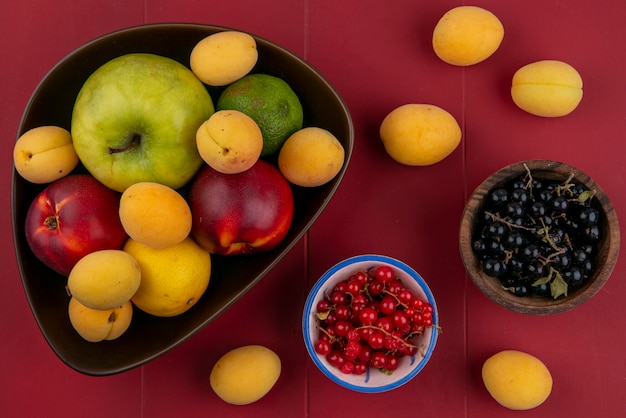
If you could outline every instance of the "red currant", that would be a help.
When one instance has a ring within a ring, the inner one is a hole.
[[[393,295],[397,295],[404,289],[403,286],[399,280],[395,279],[388,283],[386,287],[387,292]]]
[[[328,362],[328,363],[335,367],[340,368],[345,362],[345,360],[339,351],[335,350],[333,350],[328,354],[327,353],[326,358]]]
[[[350,319],[352,315],[352,312],[349,306],[345,305],[340,305],[336,307],[335,312],[336,315],[339,320],[343,320]]]
[[[343,355],[345,359],[350,361],[354,360],[358,357],[360,353],[362,348],[360,344],[358,342],[352,341],[351,340],[344,348]]]
[[[380,303],[380,310],[382,314],[389,315],[396,311],[397,306],[397,302],[395,298],[393,296],[389,295],[385,295],[382,299]]]
[[[354,276],[354,278],[361,286],[362,288],[367,283],[368,279],[367,275],[365,273],[361,272],[357,272]]]
[[[361,293],[353,298],[351,304],[351,305],[353,308],[358,305],[364,307],[366,304],[367,306],[368,301],[367,297],[363,294]]]
[[[370,335],[368,339],[368,343],[372,349],[376,350],[382,348],[384,345],[384,337],[382,333],[376,331]]]
[[[387,358],[386,357],[385,353],[380,351],[375,351],[372,355],[370,362],[371,366],[379,369],[383,369],[385,367]]]
[[[392,335],[388,335],[384,337],[384,346],[387,350],[391,351],[395,351],[398,349],[399,345],[399,340],[393,336]]]
[[[409,320],[409,322],[407,322],[407,324],[402,327],[397,329],[395,332],[397,332],[399,337],[399,338],[403,338],[407,336],[411,333],[412,325]]]
[[[376,268],[375,273],[375,279],[380,282],[384,283],[388,283],[392,281],[395,277],[395,274],[393,270],[390,266],[383,265]]]
[[[353,374],[357,375],[361,375],[366,373],[368,368],[368,366],[365,362],[361,361],[355,361],[354,363],[354,367]]]
[[[372,334],[374,333],[374,328],[366,327],[364,328],[359,328],[358,331],[360,335],[361,339],[367,341],[371,335]]]
[[[416,346],[410,345],[406,345],[404,351],[403,351],[405,355],[409,356],[413,356],[417,354],[418,349]]]
[[[358,360],[362,361],[363,362],[368,363],[370,362],[373,351],[370,346],[365,345],[361,345],[361,350],[358,356]]]
[[[330,309],[331,305],[329,301],[325,299],[321,299],[317,304],[316,308],[319,313],[328,311]]]
[[[374,308],[370,307],[365,307],[360,313],[359,318],[362,325],[371,325],[375,323],[378,318],[378,314]]]
[[[346,336],[346,339],[349,341],[356,341],[358,342],[361,338],[359,331],[356,328],[352,327],[351,327]]]
[[[395,312],[394,312],[392,317],[393,319],[393,323],[396,328],[401,329],[405,327],[405,326],[409,324],[409,320],[408,319],[402,311],[397,311]]]
[[[421,298],[417,297],[415,298],[414,298],[411,304],[415,311],[421,311],[423,310],[424,302]]]
[[[315,304],[319,315],[319,334],[314,346],[315,352],[325,357],[330,365],[347,374],[366,374],[369,367],[379,368],[389,373],[397,369],[401,357],[417,355],[418,348],[409,341],[412,336],[424,334],[425,329],[433,325],[434,308],[431,304],[412,293],[409,289],[405,288],[397,277],[393,268],[389,266],[382,266],[359,272],[336,284],[329,296]]]
[[[349,334],[348,333],[353,327],[349,322],[344,320],[340,320],[334,325],[335,334],[340,337],[345,337]]]
[[[422,335],[425,330],[425,326],[421,323],[414,323],[412,327],[412,328],[411,332],[416,335]]]
[[[326,355],[330,353],[331,349],[331,345],[329,341],[324,339],[320,339],[315,343],[314,347],[316,352],[321,355]]]
[[[347,279],[336,284],[333,290],[336,292],[345,293],[347,289]]]
[[[334,305],[344,305],[347,303],[347,299],[345,295],[345,292],[339,291],[335,291],[331,294],[330,298],[330,302]]]
[[[405,288],[400,291],[397,296],[399,301],[403,304],[407,306],[412,302],[414,296],[413,295],[411,291]]]
[[[345,361],[340,368],[341,372],[345,374],[352,374],[354,370],[354,363],[351,361]]]
[[[385,287],[384,283],[377,281],[373,281],[368,284],[368,292],[372,295],[374,296],[379,295],[384,291],[384,287]]]
[[[389,354],[386,357],[384,369],[388,371],[393,371],[397,369],[399,364],[399,360],[396,356]]]
[[[375,327],[387,332],[391,332],[393,328],[393,323],[391,318],[387,317],[381,317],[376,321],[374,325]]]
[[[329,325],[334,325],[337,321],[338,319],[336,314],[334,310],[332,310],[328,312],[328,313],[325,320],[325,323]]]
[[[355,296],[359,295],[361,290],[361,285],[355,280],[357,279],[352,279],[348,281],[346,291],[353,296]]]

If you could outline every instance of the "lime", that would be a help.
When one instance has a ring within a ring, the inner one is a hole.
[[[261,157],[269,156],[278,152],[283,144],[291,134],[301,129],[303,125],[303,113],[302,106],[298,97],[289,84],[280,78],[271,75],[257,73],[248,75],[226,87],[217,101],[216,110],[236,110],[246,114],[258,124],[263,136],[263,146]]]

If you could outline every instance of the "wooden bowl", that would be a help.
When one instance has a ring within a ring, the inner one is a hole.
[[[585,302],[595,295],[609,279],[617,260],[620,244],[620,231],[616,213],[604,191],[588,176],[576,168],[560,162],[545,160],[531,160],[516,163],[505,167],[491,175],[479,185],[470,197],[463,211],[460,227],[459,238],[460,252],[466,271],[476,286],[489,298],[503,307],[520,313],[538,315],[548,315],[567,311]],[[581,183],[590,190],[595,191],[596,204],[604,220],[602,224],[602,237],[598,244],[595,266],[588,279],[579,287],[572,289],[567,295],[556,298],[535,295],[527,296],[517,296],[505,289],[498,278],[487,275],[483,272],[478,258],[472,248],[473,238],[477,224],[477,217],[483,209],[485,200],[491,190],[527,173],[527,166],[535,179],[565,181],[573,174],[573,181]]]
[[[28,183],[14,171],[11,197],[13,232],[18,265],[24,289],[35,319],[47,342],[60,359],[70,367],[84,374],[101,376],[123,372],[157,358],[185,341],[223,313],[256,284],[282,259],[303,236],[322,212],[339,186],[349,162],[354,142],[354,129],[348,108],[332,85],[314,68],[297,56],[276,44],[254,35],[259,53],[259,60],[252,72],[271,74],[282,78],[292,87],[302,102],[306,126],[318,126],[334,133],[346,150],[346,158],[340,173],[325,185],[313,188],[294,187],[294,216],[290,231],[278,247],[267,253],[243,256],[213,257],[211,279],[208,290],[194,307],[185,314],[170,318],[157,318],[135,309],[130,329],[116,340],[91,343],[81,338],[71,326],[68,316],[68,296],[65,289],[66,279],[45,266],[35,257],[27,243],[24,231],[25,218],[29,205],[44,186]],[[38,85],[25,109],[17,136],[36,126],[53,125],[69,128],[74,100],[85,80],[100,66],[109,60],[127,53],[144,52],[166,56],[188,65],[190,52],[195,44],[208,35],[230,29],[223,27],[199,24],[159,23],[128,28],[99,37],[75,49],[53,67]],[[215,101],[218,94],[210,90]]]

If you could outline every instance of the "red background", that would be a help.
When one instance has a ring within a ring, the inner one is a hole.
[[[460,259],[457,242],[459,220],[467,196],[487,175],[507,164],[524,159],[542,158],[559,160],[578,167],[595,179],[609,195],[620,217],[626,209],[624,186],[626,59],[624,54],[626,3],[622,0],[574,0],[474,1],[495,13],[505,25],[505,38],[499,50],[485,62],[468,68],[453,67],[437,59],[430,45],[432,30],[442,13],[465,2],[443,0],[439,1],[234,0],[221,2],[188,0],[98,1],[4,0],[0,8],[0,88],[1,192],[4,197],[1,213],[2,293],[0,331],[0,414],[4,417],[54,416],[130,417],[211,416],[253,417],[343,416],[504,417],[524,415],[501,408],[485,391],[480,376],[481,363],[496,351],[511,348],[530,352],[544,361],[554,376],[553,394],[542,406],[525,415],[537,417],[578,416],[618,417],[626,415],[626,362],[624,262],[620,259],[610,281],[592,300],[570,312],[548,317],[532,317],[508,311],[485,298],[467,278]],[[192,22],[228,26],[268,38],[307,60],[324,74],[344,98],[351,111],[355,127],[355,150],[343,183],[321,217],[301,242],[253,289],[224,314],[183,345],[143,367],[110,377],[88,377],[65,366],[47,346],[30,312],[19,277],[12,243],[9,200],[12,169],[11,153],[22,111],[38,82],[57,61],[78,46],[105,33],[135,25],[156,22]],[[366,395],[343,390],[323,376],[307,357],[300,332],[301,311],[308,289],[325,270],[344,258],[361,253],[381,253],[410,263],[428,282],[437,299],[443,331],[431,361],[416,379],[395,391],[377,395]],[[445,108],[455,116],[463,128],[463,143],[450,157],[433,167],[401,167],[387,156],[378,137],[378,126],[389,110],[408,102],[431,103]],[[561,59],[578,69],[584,81],[584,98],[574,113],[560,119],[544,119],[522,112],[510,101],[510,79],[517,68],[539,59]],[[231,406],[221,401],[209,388],[208,377],[213,363],[230,348],[252,343],[264,344],[278,353],[284,366],[279,382],[265,398],[249,406]]]

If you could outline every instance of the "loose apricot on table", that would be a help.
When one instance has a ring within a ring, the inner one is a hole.
[[[528,64],[517,70],[512,79],[511,95],[514,102],[518,107],[534,115],[545,117],[557,117],[564,116],[572,112],[579,104],[583,96],[583,81],[576,69],[567,63],[556,60],[543,60]]]
[[[388,154],[396,161],[402,164],[413,166],[425,166],[434,164],[444,159],[456,149],[462,139],[462,132],[455,118],[447,111],[437,106],[428,104],[405,104],[391,111],[384,119],[380,127],[380,137]]]
[[[549,370],[542,361],[530,354],[515,350],[503,350],[493,355],[484,362],[482,369],[482,376],[485,387],[494,399],[504,407],[514,410],[527,410],[537,407],[547,399],[552,390],[553,380]]]
[[[281,361],[277,354],[268,348],[260,345],[249,345],[236,348],[223,355],[215,364],[210,374],[210,384],[215,393],[225,402],[235,405],[247,405],[260,399],[270,391],[279,378],[281,371]]]
[[[435,52],[440,59],[450,64],[460,66],[467,66],[476,64],[485,60],[493,54],[499,47],[504,37],[504,28],[501,22],[491,11],[475,6],[460,6],[450,10],[444,14],[435,27],[433,32],[432,45]]]

